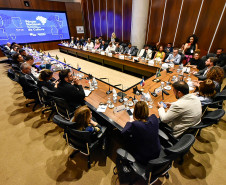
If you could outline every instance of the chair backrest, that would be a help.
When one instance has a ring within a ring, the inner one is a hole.
[[[68,120],[70,120],[69,110],[69,106],[68,105],[65,101],[64,99],[58,97],[52,96],[53,100],[55,104],[55,108],[56,108],[58,114],[64,118]]]
[[[190,148],[193,144],[195,141],[195,137],[193,135],[189,134],[184,134],[186,135],[183,135],[177,143],[173,146],[169,148],[167,148],[163,151],[167,154],[167,156],[170,158],[174,160],[176,159],[183,154],[187,153],[190,149]]]
[[[81,131],[74,129],[69,128],[65,129],[65,131],[66,135],[67,133],[68,142],[71,146],[79,150],[85,154],[89,154],[89,147],[91,143],[91,135],[92,133],[88,131]]]
[[[21,71],[21,70],[16,64],[12,64],[12,68],[15,72],[20,73]]]
[[[71,128],[72,128],[73,124],[77,124],[75,122],[71,122],[67,120],[66,120],[60,116],[59,115],[55,115],[53,118],[53,122],[55,123],[60,127],[64,129]]]
[[[10,79],[14,81],[19,82],[19,77],[12,68],[10,69],[9,69],[7,74]]]
[[[216,54],[214,53],[209,53],[206,55],[207,59],[210,57],[216,57]]]
[[[223,90],[215,95],[214,100],[215,101],[222,101],[226,100],[226,89],[224,90]]]

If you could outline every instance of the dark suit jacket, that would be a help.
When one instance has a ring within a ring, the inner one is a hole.
[[[129,151],[137,161],[143,164],[147,164],[148,161],[152,159],[158,158],[160,153],[161,148],[160,143],[158,132],[159,128],[159,122],[157,118],[153,113],[147,120],[146,122],[138,121],[138,120],[131,122],[127,122],[126,126],[123,129],[121,133],[126,137],[126,145],[127,145],[129,149],[128,148]]]
[[[105,45],[101,44],[99,48],[100,49],[106,50],[105,49],[107,48],[107,44],[103,44]]]
[[[57,96],[64,99],[67,103],[69,107],[70,111],[71,112],[72,112],[79,106],[84,104],[84,102],[85,94],[82,86],[80,85],[73,85],[70,83],[68,83],[64,81],[59,83],[56,92]]]
[[[131,49],[131,53],[130,51],[131,56],[136,56],[137,55],[137,51],[135,47],[132,46],[131,48],[127,47],[125,48],[124,53],[125,54],[127,54],[129,50],[130,49]]]
[[[19,77],[19,83],[22,87],[23,91],[25,97],[32,99],[35,98],[36,100],[37,96],[37,87],[36,82],[37,84],[37,79],[31,74],[27,74],[21,73]]]
[[[204,72],[208,69],[207,67],[201,70],[197,73],[195,75],[198,79],[204,81],[207,77],[207,71],[206,73]],[[204,74],[205,73],[205,76]]]

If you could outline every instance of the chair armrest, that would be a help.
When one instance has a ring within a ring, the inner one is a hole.
[[[121,156],[122,158],[127,160],[133,163],[135,162],[135,159],[130,153],[125,150],[121,148],[117,149],[117,155]]]

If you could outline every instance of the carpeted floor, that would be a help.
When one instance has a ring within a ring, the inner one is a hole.
[[[118,145],[114,139],[110,144],[111,150],[111,156],[106,158],[101,152],[94,153],[93,158],[94,162],[90,170],[87,169],[87,164],[86,157],[80,154],[76,155],[73,160],[68,160],[68,157],[73,150],[66,145],[62,135],[62,130],[53,123],[47,121],[46,116],[41,115],[41,109],[32,112],[30,107],[26,108],[25,105],[26,100],[23,96],[22,91],[20,86],[8,78],[6,71],[8,68],[8,64],[0,64],[0,121],[1,119],[0,130],[0,185],[51,185],[56,184],[69,185],[112,185],[119,184],[116,177],[113,172],[115,152]],[[184,185],[188,184],[197,185],[211,185],[216,184],[221,185],[225,184],[226,178],[225,174],[226,162],[225,154],[226,152],[226,124],[225,119],[220,121],[218,125],[208,128],[202,130],[201,135],[196,141],[193,148],[185,157],[185,161],[181,166],[175,163],[169,173],[171,178],[167,179],[162,178],[155,184],[176,185]]]
[[[57,55],[59,57],[59,61],[61,61],[63,62],[65,58],[67,64],[69,64],[73,67],[77,69],[77,65],[79,65],[81,67],[81,71],[85,72],[87,74],[92,74],[94,77],[99,78],[107,78],[109,79],[109,83],[113,85],[122,84],[123,86],[123,90],[124,90],[133,86],[141,81],[141,78],[136,77],[125,73],[120,72],[116,70],[105,67],[88,61],[83,59],[77,58],[77,57],[66,54],[63,53],[58,50],[48,50],[50,51],[46,51],[46,53],[51,53],[49,54],[53,57]],[[108,80],[105,80],[105,82],[108,82]],[[120,85],[118,88],[122,88]]]

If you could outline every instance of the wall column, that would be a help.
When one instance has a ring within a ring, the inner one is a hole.
[[[133,0],[132,3],[132,15],[131,34],[131,44],[138,47],[138,49],[142,49],[145,43],[146,34],[147,24],[148,15],[149,5],[149,0]]]

